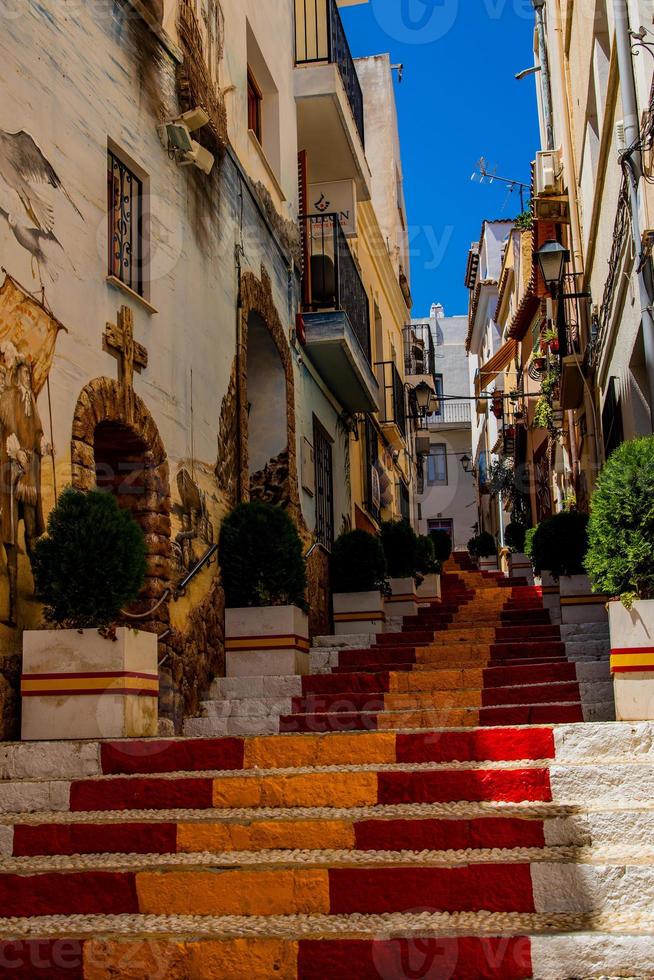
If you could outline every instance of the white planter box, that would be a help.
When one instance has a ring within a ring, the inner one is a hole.
[[[392,594],[385,599],[387,615],[395,617],[405,617],[417,615],[418,607],[417,589],[414,578],[393,578],[390,580],[391,592]]]
[[[340,636],[359,633],[372,633],[381,632],[385,623],[384,600],[382,593],[375,591],[356,593],[334,593],[333,598],[333,603],[335,635]]]
[[[419,605],[426,606],[441,599],[441,581],[440,574],[434,573],[425,576],[420,586],[417,587],[417,596]]]
[[[230,677],[237,676],[285,676],[309,673],[309,645],[308,616],[296,606],[269,607],[255,608],[227,608],[225,616],[226,675]]]
[[[609,597],[601,594],[593,594],[589,577],[584,574],[572,576],[560,576],[560,599],[562,624],[579,624],[597,622],[607,622],[608,614],[606,607]]]
[[[637,601],[629,611],[619,601],[610,601],[608,609],[611,644],[611,669],[614,681],[616,715],[617,721],[637,721],[654,720],[654,600]]]
[[[479,556],[479,567],[480,571],[492,572],[493,571],[499,571],[499,568],[497,555],[493,556]]]
[[[118,627],[115,640],[103,638],[97,630],[51,630],[25,631],[23,635],[22,712],[22,740],[52,740],[156,737],[158,724],[158,650],[156,634]]]
[[[558,625],[561,623],[561,616],[560,595],[559,582],[554,579],[549,571],[543,571],[540,577],[536,579],[536,583],[542,587],[542,597],[544,607],[549,610],[551,619],[553,624]]]
[[[534,584],[534,577],[533,566],[528,556],[523,553],[512,553],[509,557],[509,576],[525,578],[530,586]]]

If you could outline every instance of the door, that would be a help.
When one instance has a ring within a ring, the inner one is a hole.
[[[330,551],[334,538],[333,478],[332,459],[332,441],[318,419],[314,415],[314,451],[315,467],[316,539],[326,548]]]

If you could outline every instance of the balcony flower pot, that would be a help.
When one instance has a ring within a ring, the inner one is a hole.
[[[361,633],[367,633],[374,634],[382,631],[385,623],[384,595],[378,590],[376,591],[337,593],[333,594],[334,629],[337,636]]]
[[[225,614],[226,676],[274,676],[301,675],[309,672],[309,634],[307,614],[295,605],[235,608],[227,608]]]
[[[565,625],[604,622],[608,621],[607,603],[610,597],[602,594],[593,593],[589,577],[583,574],[568,576],[561,576],[559,581],[561,613],[561,622]]]
[[[541,373],[546,371],[548,364],[548,360],[546,356],[539,356],[535,357],[533,362],[536,370]]]
[[[428,606],[435,602],[441,601],[441,581],[440,574],[436,573],[429,573],[424,576],[421,583],[417,588],[418,606]]]
[[[415,578],[411,577],[390,578],[390,587],[391,593],[386,599],[386,606],[387,616],[400,617],[416,616],[418,609],[418,596]]]
[[[120,627],[111,634],[92,629],[29,630],[23,633],[23,670],[21,682],[22,706],[22,740],[55,740],[151,737],[157,734],[159,685],[156,634]]]
[[[528,585],[534,585],[534,574],[532,562],[526,554],[514,552],[509,555],[509,577],[516,577],[525,578]]]
[[[654,720],[654,599],[635,601],[631,609],[627,609],[619,600],[609,602],[608,611],[611,647],[611,670],[614,682],[616,717],[617,721],[637,721]]]
[[[560,349],[560,345],[559,340],[555,338],[549,341],[549,348],[550,352],[557,355]]]

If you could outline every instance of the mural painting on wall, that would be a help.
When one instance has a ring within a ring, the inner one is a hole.
[[[58,277],[56,267],[62,257],[73,268],[72,264],[55,233],[55,208],[56,192],[63,195],[82,220],[83,216],[64,186],[56,172],[31,135],[24,131],[10,133],[0,129],[0,217],[5,221],[18,244],[31,255],[32,276],[44,287],[43,271],[47,272],[49,279],[54,282]]]
[[[44,431],[37,403],[38,396],[46,384],[53,360],[58,332],[66,329],[47,309],[20,286],[10,275],[6,274],[0,290],[0,526],[7,570],[8,592],[6,615],[0,614],[6,625],[15,626],[18,583],[18,556],[21,550],[21,529],[26,553],[31,562],[33,542],[44,530],[42,490],[42,468],[44,459],[51,457],[54,466],[53,450]]]

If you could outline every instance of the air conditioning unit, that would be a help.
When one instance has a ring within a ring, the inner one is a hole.
[[[559,195],[563,192],[561,150],[547,150],[536,153],[535,174],[535,196]]]
[[[570,209],[569,200],[567,195],[555,195],[557,196],[540,197],[536,197],[534,201],[534,215],[538,220],[558,224],[570,224]]]

